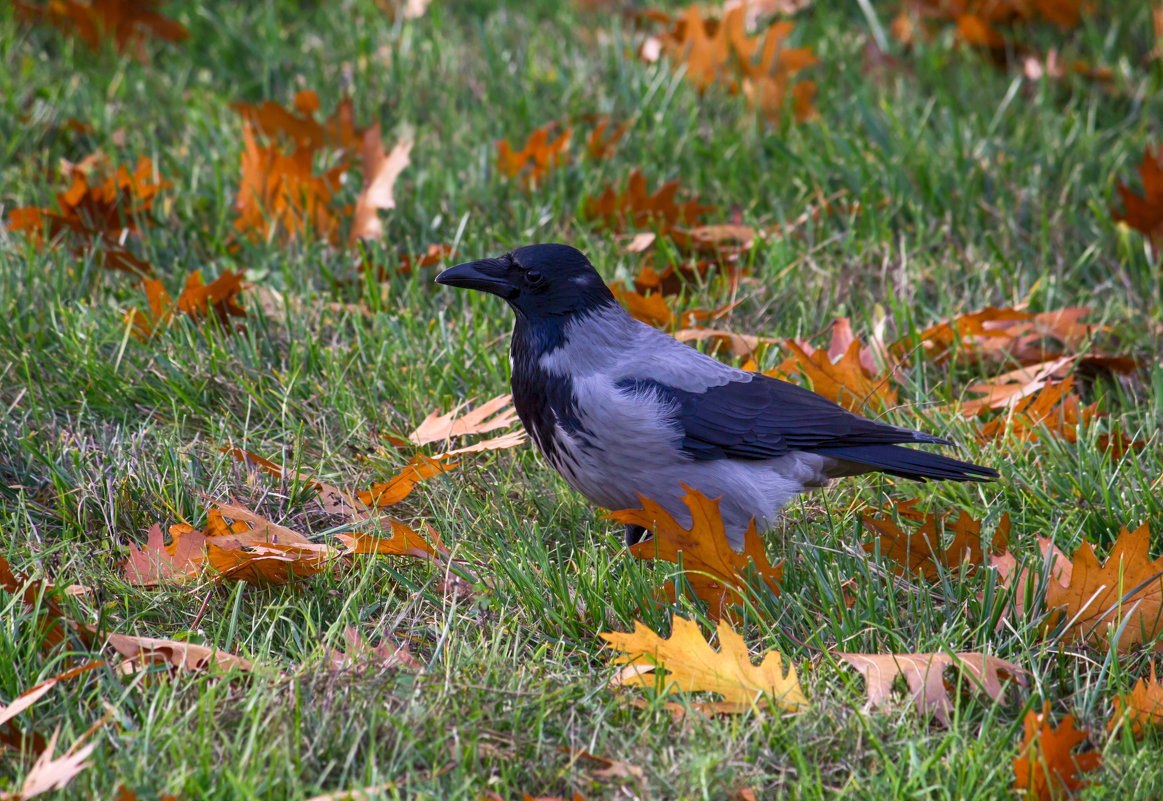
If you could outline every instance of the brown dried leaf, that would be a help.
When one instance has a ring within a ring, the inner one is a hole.
[[[782,564],[773,566],[768,559],[762,541],[758,536],[753,520],[744,536],[744,547],[742,553],[735,552],[728,542],[720,513],[718,499],[710,499],[698,491],[685,486],[684,502],[693,516],[690,528],[683,528],[669,513],[653,500],[639,496],[644,508],[613,511],[608,517],[625,524],[636,524],[654,531],[653,539],[630,546],[630,552],[638,559],[661,559],[678,564],[681,559],[684,576],[694,594],[708,604],[708,615],[718,620],[728,607],[743,603],[741,588],[747,586],[746,572],[751,566],[776,596],[780,591],[779,585],[782,574]],[[671,602],[676,600],[675,582],[667,582],[665,589]]]
[[[572,128],[565,128],[555,139],[550,140],[550,134],[560,126],[554,121],[532,132],[522,150],[514,152],[507,140],[498,140],[496,144],[497,150],[497,169],[503,174],[510,178],[520,177],[522,185],[528,188],[541,182],[548,173],[568,160],[568,151],[572,135]]]
[[[942,725],[950,725],[953,704],[949,694],[951,686],[944,678],[944,671],[950,667],[962,668],[971,679],[970,685],[976,692],[982,692],[998,703],[1004,703],[1005,688],[1002,680],[1012,680],[1025,687],[1024,670],[1012,663],[983,653],[971,652],[952,654],[942,652],[919,654],[870,654],[836,653],[865,677],[869,704],[873,708],[886,704],[892,694],[893,684],[898,676],[903,676],[907,682],[912,701],[920,717],[934,715]]]
[[[495,397],[463,415],[456,416],[468,403],[461,404],[446,414],[439,415],[437,411],[432,411],[408,437],[411,442],[418,445],[447,440],[453,437],[486,433],[502,428],[507,428],[518,422],[515,411],[512,407],[512,396],[507,394]]]
[[[192,530],[182,530],[174,535],[171,545],[164,545],[164,535],[159,525],[155,524],[148,530],[146,547],[143,552],[133,542],[128,543],[130,554],[124,565],[124,577],[129,584],[143,586],[155,586],[166,580],[180,581],[198,576],[205,561],[204,552],[205,536],[200,532]]]
[[[424,667],[414,658],[405,645],[393,643],[386,638],[377,646],[373,647],[365,640],[357,627],[348,625],[344,630],[345,652],[330,647],[326,655],[328,672],[350,671],[361,672],[371,669],[378,670],[401,666],[414,670],[420,670]]]
[[[942,537],[937,530],[937,516],[932,513],[915,517],[907,514],[914,511],[915,499],[899,505],[898,510],[902,517],[920,518],[920,525],[914,530],[905,532],[888,516],[877,518],[862,514],[862,522],[869,531],[879,535],[879,544],[867,543],[862,546],[867,553],[874,553],[878,547],[882,555],[891,559],[901,566],[901,573],[908,575],[920,574],[929,581],[937,581],[942,570],[955,571],[964,563],[974,566],[985,565],[985,551],[981,537],[981,524],[962,510],[955,521],[942,520],[942,526],[946,532],[952,531],[952,540],[947,548],[941,549]],[[999,555],[1006,551],[1010,530],[1008,513],[1002,516],[990,546],[990,552]]]
[[[410,162],[409,154],[413,144],[410,140],[400,139],[389,154],[385,154],[378,121],[364,133],[363,148],[363,189],[358,199],[349,236],[349,247],[360,238],[378,240],[383,237],[383,225],[377,211],[395,209],[394,190],[395,182]]]
[[[399,503],[411,493],[417,483],[423,480],[457,468],[458,464],[446,464],[437,459],[418,454],[395,476],[385,482],[374,484],[370,490],[357,493],[359,500],[370,507],[385,507]]]
[[[43,4],[16,0],[15,8],[18,18],[33,22],[46,22],[80,39],[92,50],[98,50],[104,41],[111,40],[117,53],[123,53],[132,44],[135,56],[141,61],[147,60],[144,45],[147,38],[155,38],[174,43],[184,41],[189,35],[187,29],[179,23],[157,12],[157,0],[56,0]]]
[[[82,665],[63,672],[36,685],[23,693],[6,706],[0,703],[0,727],[10,720],[33,705],[57,684],[97,668],[105,666],[106,662],[98,660],[88,662]]]
[[[127,658],[125,669],[130,672],[144,669],[152,665],[167,665],[172,673],[199,672],[214,668],[225,670],[237,670],[248,672],[253,669],[253,664],[248,660],[209,646],[186,642],[119,634],[109,634],[107,644]]]
[[[1150,680],[1140,679],[1130,693],[1114,699],[1114,711],[1107,725],[1107,731],[1112,732],[1125,723],[1129,723],[1136,738],[1145,734],[1147,726],[1163,726],[1163,685],[1157,677],[1155,665],[1152,661]]]
[[[0,799],[11,799],[11,801],[24,801],[51,791],[64,789],[83,770],[91,766],[87,760],[95,748],[95,743],[80,747],[80,741],[59,758],[53,757],[60,730],[59,725],[49,740],[45,749],[38,757],[32,768],[22,782],[20,791],[16,793],[0,793]]]
[[[690,226],[701,216],[713,210],[713,206],[702,206],[695,199],[679,205],[675,199],[679,189],[678,179],[663,184],[653,195],[647,192],[646,180],[640,169],[633,169],[627,181],[626,188],[620,193],[616,192],[612,185],[608,185],[600,196],[586,199],[585,214],[592,219],[599,219],[615,230],[654,226],[664,233],[677,225]]]
[[[1116,221],[1125,223],[1132,228],[1149,237],[1154,241],[1163,233],[1163,148],[1158,148],[1153,152],[1148,146],[1144,151],[1143,159],[1139,167],[1139,172],[1143,191],[1142,195],[1136,193],[1127,185],[1120,182],[1116,187],[1123,202],[1123,211],[1112,208],[1112,216]]]
[[[793,354],[774,369],[765,371],[764,375],[790,381],[797,374],[806,377],[813,391],[855,412],[865,411],[870,407],[874,409],[888,409],[897,403],[896,389],[890,383],[891,372],[880,376],[864,367],[861,356],[862,344],[854,339],[844,354],[834,362],[826,351],[812,349],[809,344],[788,339],[784,344]]]
[[[1095,770],[1101,765],[1101,755],[1095,751],[1074,755],[1073,749],[1087,740],[1088,731],[1075,729],[1073,715],[1068,715],[1058,727],[1051,727],[1049,720],[1049,702],[1045,702],[1041,715],[1030,708],[1024,720],[1024,734],[1019,756],[1013,760],[1015,779],[1014,790],[1024,790],[1028,797],[1044,801],[1073,795],[1088,783],[1080,774]]]

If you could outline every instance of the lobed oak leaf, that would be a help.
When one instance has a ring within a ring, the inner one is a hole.
[[[248,285],[243,282],[243,274],[226,271],[209,284],[204,284],[201,271],[195,271],[188,276],[182,292],[176,301],[172,299],[160,281],[147,279],[143,283],[150,312],[146,314],[133,307],[126,312],[125,320],[137,338],[145,342],[159,327],[169,326],[176,313],[183,313],[197,322],[209,318],[211,314],[229,331],[231,319],[247,317],[246,312],[238,303],[237,298]]]
[[[551,171],[568,160],[568,151],[572,135],[572,128],[565,128],[553,141],[549,138],[552,131],[558,128],[558,123],[552,122],[532,132],[521,151],[514,151],[507,140],[498,140],[496,144],[497,150],[497,168],[501,173],[510,178],[520,177],[522,185],[528,188],[537,184]]]
[[[359,500],[370,507],[384,507],[399,503],[409,495],[419,481],[438,475],[456,468],[458,464],[446,464],[437,459],[418,454],[395,476],[385,482],[374,484],[370,490],[357,493]]]
[[[121,668],[126,672],[136,672],[154,665],[163,665],[169,668],[170,674],[200,672],[212,669],[248,671],[253,670],[253,662],[213,647],[189,642],[119,634],[108,634],[107,644],[127,659]]]
[[[485,433],[499,429],[509,427],[518,422],[515,411],[512,406],[512,395],[505,394],[495,397],[463,415],[457,415],[467,404],[460,404],[448,413],[440,415],[435,411],[431,412],[407,438],[414,444],[421,445],[439,441],[445,441],[453,437]]]
[[[400,139],[389,154],[385,154],[378,121],[364,133],[363,150],[363,188],[357,202],[349,237],[349,245],[354,244],[358,238],[380,240],[383,235],[383,226],[377,211],[395,209],[394,190],[395,182],[410,162],[409,156],[412,145],[410,140]]]
[[[351,671],[361,672],[371,669],[381,670],[386,668],[403,666],[413,670],[421,670],[422,666],[409,651],[406,645],[394,643],[385,638],[379,645],[372,647],[364,638],[356,626],[346,626],[344,632],[345,650],[341,651],[332,647],[328,648],[325,656],[328,672]]]
[[[1143,159],[1138,168],[1142,184],[1143,194],[1137,194],[1127,185],[1121,182],[1116,187],[1123,204],[1123,211],[1112,208],[1111,213],[1115,221],[1124,223],[1155,241],[1163,231],[1163,148],[1152,149],[1148,146],[1144,151]]]
[[[295,239],[310,230],[323,239],[335,241],[340,221],[330,208],[332,197],[340,182],[340,176],[349,169],[347,163],[340,163],[322,175],[314,175],[312,150],[300,147],[292,155],[286,155],[274,144],[264,148],[256,142],[252,126],[248,123],[244,128],[244,151],[241,157],[241,183],[236,204],[238,215],[234,225],[237,231],[256,241],[266,239],[277,233],[287,239]]]
[[[59,725],[48,741],[44,750],[38,757],[33,766],[25,777],[18,792],[10,793],[6,792],[0,793],[0,800],[24,801],[54,790],[61,790],[68,786],[79,773],[93,764],[87,761],[95,748],[95,743],[81,747],[82,739],[60,757],[54,755],[60,731]]]
[[[775,368],[764,372],[764,375],[787,380],[798,374],[805,376],[812,390],[855,412],[860,412],[869,408],[888,409],[897,403],[896,389],[889,383],[891,373],[879,376],[866,368],[862,362],[862,344],[854,339],[846,351],[834,362],[826,351],[812,349],[807,343],[788,339],[784,344],[793,353]]]
[[[0,704],[0,727],[15,717],[32,706],[42,697],[52,690],[57,684],[106,665],[105,661],[95,660],[70,669],[39,683],[17,697],[8,705]]]
[[[1148,725],[1158,727],[1163,725],[1163,685],[1157,677],[1155,665],[1152,661],[1150,679],[1140,679],[1130,692],[1114,699],[1114,711],[1107,724],[1107,731],[1111,732],[1128,722],[1134,736],[1139,737],[1144,734]]]
[[[447,556],[447,550],[440,541],[434,529],[429,526],[429,536],[425,537],[401,522],[389,519],[384,521],[391,527],[391,537],[382,537],[364,532],[335,535],[345,547],[346,552],[357,555],[406,555],[421,558],[435,557],[440,558]]]
[[[119,53],[123,52],[131,45],[135,45],[135,57],[145,62],[144,41],[151,37],[174,43],[183,41],[189,37],[187,29],[179,23],[156,12],[157,0],[56,0],[43,4],[17,0],[15,7],[18,17],[34,22],[46,22],[80,39],[91,49],[98,49],[104,40],[112,40],[114,49]]]
[[[617,301],[622,304],[635,319],[658,328],[666,328],[670,327],[676,315],[671,309],[661,293],[643,295],[637,292],[626,290],[620,282],[614,282],[609,286]]]
[[[243,117],[248,127],[271,140],[282,136],[295,143],[297,148],[313,152],[329,147],[341,150],[356,150],[366,143],[366,132],[357,128],[354,123],[354,107],[350,98],[343,96],[332,116],[320,123],[313,116],[320,106],[318,95],[312,90],[304,90],[297,93],[293,100],[298,115],[269,100],[257,105],[240,102],[231,103],[231,107]]]
[[[629,129],[630,121],[624,122],[615,127],[607,134],[611,121],[607,118],[600,118],[587,138],[587,152],[592,160],[601,160],[609,158],[613,155],[616,145],[624,136]]]
[[[155,586],[166,580],[182,580],[199,576],[204,562],[205,535],[195,530],[183,530],[173,536],[173,541],[169,546],[165,546],[163,532],[158,524],[154,524],[148,531],[146,548],[142,551],[132,541],[128,545],[130,553],[123,567],[125,579],[130,585]]]
[[[640,169],[635,168],[628,177],[625,189],[619,193],[609,184],[599,196],[587,198],[585,205],[585,214],[588,218],[601,220],[615,230],[646,227],[652,225],[664,233],[676,225],[691,226],[701,216],[713,210],[714,206],[701,206],[696,199],[680,204],[675,199],[679,189],[679,181],[673,180],[665,183],[652,194],[647,191],[646,180]]]
[[[698,491],[685,486],[686,494],[683,499],[691,513],[692,521],[689,527],[681,526],[673,516],[653,500],[640,496],[642,508],[613,511],[607,516],[622,523],[640,525],[655,532],[653,538],[630,546],[630,553],[639,559],[661,559],[682,565],[683,575],[695,596],[707,603],[709,615],[717,621],[728,608],[743,603],[742,589],[747,583],[746,572],[750,567],[776,596],[780,593],[783,564],[771,565],[753,520],[745,533],[742,553],[733,550],[727,538],[719,509],[719,499],[710,499]],[[676,585],[670,580],[664,588],[671,603],[676,602]]]
[[[837,652],[838,656],[860,672],[865,679],[869,706],[875,708],[887,703],[892,694],[895,680],[903,676],[907,683],[911,699],[919,716],[934,715],[943,726],[949,726],[954,706],[949,694],[952,687],[944,676],[946,669],[954,667],[961,669],[971,679],[970,686],[976,692],[983,693],[998,703],[1004,703],[1005,689],[1003,681],[1012,680],[1025,687],[1025,670],[1012,663],[980,652],[900,654],[862,654]]]
[[[1101,764],[1101,755],[1096,752],[1074,754],[1073,749],[1087,740],[1088,731],[1075,729],[1073,715],[1068,715],[1058,727],[1052,727],[1049,721],[1049,702],[1045,702],[1041,715],[1030,708],[1023,722],[1024,734],[1019,755],[1013,761],[1015,780],[1014,789],[1026,791],[1027,796],[1043,801],[1072,795],[1088,783],[1081,774],[1097,769]]]
[[[729,258],[725,257],[719,261],[701,259],[694,263],[668,264],[660,274],[648,264],[641,269],[634,282],[635,290],[639,293],[655,292],[665,295],[679,295],[686,284],[696,284],[708,280],[713,270],[727,281],[726,289],[732,293],[737,292],[743,277],[749,272]]]
[[[235,539],[223,537],[206,541],[206,560],[218,571],[220,578],[258,585],[279,585],[288,583],[295,577],[304,578],[315,575],[326,569],[329,562],[341,554],[338,550],[319,544],[243,543]]]
[[[767,706],[769,699],[784,710],[801,711],[808,705],[792,664],[785,675],[779,653],[773,650],[766,653],[760,665],[754,665],[742,637],[724,620],[719,621],[717,632],[721,648],[716,652],[701,633],[696,622],[675,616],[672,621],[672,635],[665,639],[636,620],[633,633],[606,632],[598,634],[613,651],[620,653],[611,661],[628,666],[611,680],[611,686],[655,686],[655,677],[648,674],[655,670],[665,672],[663,692],[712,692],[722,696],[724,701],[708,704],[693,704],[695,708],[706,712],[735,714]]]
[[[1038,441],[1041,429],[1047,430],[1071,443],[1078,442],[1078,427],[1086,427],[1106,415],[1097,410],[1097,402],[1083,408],[1077,394],[1072,392],[1073,376],[1060,382],[1048,383],[1032,395],[1022,398],[1008,407],[1006,414],[989,421],[979,430],[979,440],[1001,439],[1008,434],[1021,441]],[[1103,451],[1109,450],[1116,459],[1129,450],[1143,447],[1143,441],[1131,440],[1117,430],[1098,436],[1097,446]]]
[[[938,532],[938,517],[932,513],[912,517],[914,500],[897,506],[901,516],[921,523],[915,530],[905,532],[888,516],[878,518],[862,514],[862,523],[871,532],[879,535],[879,543],[866,543],[863,547],[867,553],[875,553],[878,548],[881,554],[896,562],[901,568],[898,573],[911,576],[919,574],[929,581],[937,581],[942,571],[956,571],[963,563],[974,567],[985,564],[986,554],[981,535],[981,523],[962,510],[952,524],[946,519],[941,521],[945,532],[953,532],[950,544],[942,549],[942,536]],[[1000,555],[1006,551],[1010,530],[1010,521],[1007,513],[1002,516],[989,548],[991,554]]]

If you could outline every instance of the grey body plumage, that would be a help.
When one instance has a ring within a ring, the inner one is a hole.
[[[683,499],[683,483],[719,501],[728,540],[738,549],[752,517],[761,531],[775,524],[779,510],[798,494],[836,477],[878,470],[913,479],[985,480],[997,475],[992,469],[909,448],[903,444],[949,444],[939,437],[862,418],[799,386],[728,366],[632,318],[617,302],[583,254],[565,245],[533,245],[502,256],[453,267],[438,276],[437,282],[489,292],[505,299],[517,314],[511,347],[514,406],[538,449],[572,487],[596,505],[612,509],[639,507],[639,495],[652,498],[685,525],[691,520]],[[642,533],[628,528],[628,541]]]

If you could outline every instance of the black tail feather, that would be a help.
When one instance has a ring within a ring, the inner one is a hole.
[[[871,471],[881,471],[892,475],[923,482],[927,479],[962,481],[985,481],[997,478],[999,474],[995,469],[936,454],[895,445],[870,445],[828,449],[812,449],[813,453],[839,459],[858,468],[854,470],[845,470],[845,475]]]

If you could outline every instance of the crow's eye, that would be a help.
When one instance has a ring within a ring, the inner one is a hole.
[[[542,273],[537,270],[530,270],[525,273],[525,282],[531,286],[536,286],[542,283],[543,279]]]

